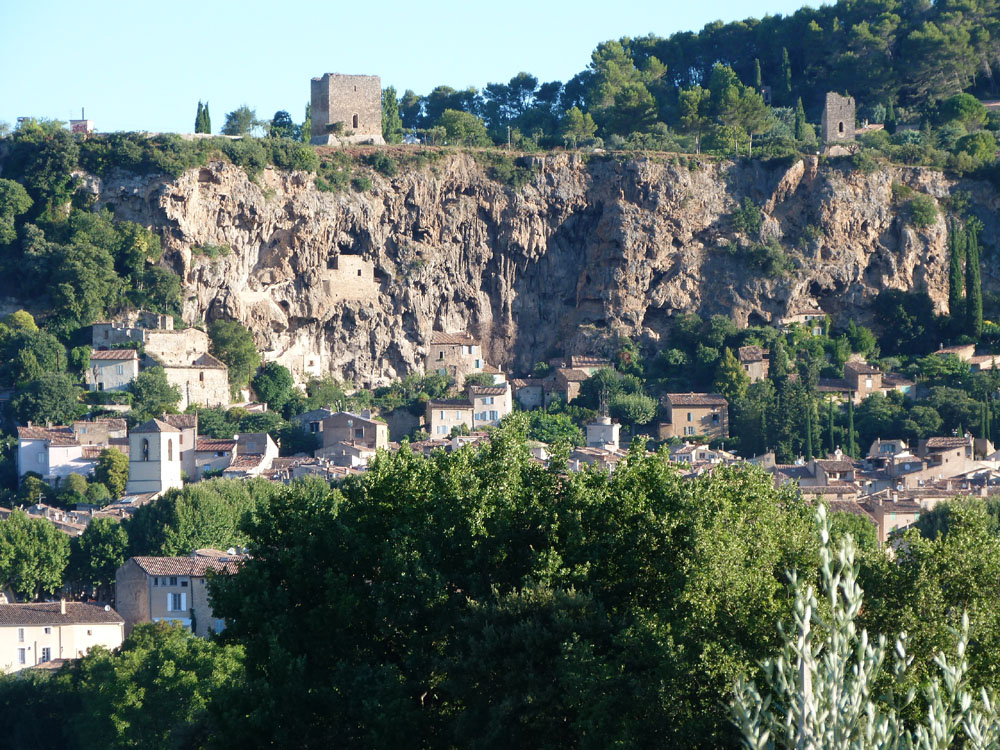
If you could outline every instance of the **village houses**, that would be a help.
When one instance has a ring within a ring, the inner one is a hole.
[[[56,602],[0,603],[0,675],[51,663],[60,664],[66,660],[82,658],[93,647],[100,646],[110,650],[118,648],[124,640],[124,619],[110,606],[61,600]]]

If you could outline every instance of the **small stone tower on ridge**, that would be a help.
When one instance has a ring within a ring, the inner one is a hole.
[[[827,92],[821,123],[821,142],[828,144],[847,141],[853,141],[855,137],[855,101],[853,97],[845,97],[833,92]]]
[[[366,143],[383,144],[382,129],[382,92],[380,78],[376,76],[327,73],[320,77],[311,79],[311,143],[318,145],[336,145],[340,143]]]

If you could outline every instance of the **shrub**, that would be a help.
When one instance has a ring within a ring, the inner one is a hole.
[[[363,175],[352,178],[350,183],[352,188],[355,192],[366,192],[371,190],[373,186],[371,179],[364,175]]]
[[[935,202],[930,196],[924,195],[918,195],[911,200],[909,204],[910,219],[914,226],[921,228],[927,227],[933,225],[937,220],[938,210]]]
[[[387,177],[396,176],[398,169],[396,161],[389,155],[382,151],[377,151],[367,159],[368,164],[376,171]]]
[[[735,227],[740,231],[752,237],[758,237],[762,228],[763,220],[763,216],[760,208],[748,197],[744,197],[742,204],[733,212],[733,222]]]

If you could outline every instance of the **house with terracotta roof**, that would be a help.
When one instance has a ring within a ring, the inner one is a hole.
[[[388,425],[384,421],[374,418],[371,409],[362,409],[360,413],[356,413],[344,411],[334,413],[322,418],[320,434],[322,441],[322,449],[328,448],[339,442],[356,443],[364,444],[373,450],[377,450],[388,447],[389,437]]]
[[[236,573],[247,557],[234,551],[226,552],[210,549],[200,549],[185,557],[155,557],[143,556],[130,558],[117,570],[115,580],[116,606],[123,618],[126,636],[137,624],[164,621],[178,622],[199,637],[207,637],[211,633],[219,633],[224,627],[224,621],[214,617],[208,593],[207,584],[210,576],[218,574],[227,575]]]
[[[582,384],[592,376],[586,369],[566,368],[558,368],[553,375],[553,383],[550,389],[551,393],[568,404],[579,395]]]
[[[35,472],[49,485],[56,487],[72,473],[86,476],[92,473],[98,462],[93,450],[88,451],[78,438],[71,426],[42,427],[30,425],[17,427],[18,437],[18,475],[19,479],[29,472]]]
[[[719,393],[695,393],[668,393],[662,397],[662,406],[665,419],[659,425],[659,439],[664,440],[676,437],[704,436],[710,440],[728,438],[728,401]]]
[[[196,439],[196,447],[194,452],[195,462],[195,469],[192,475],[195,479],[200,480],[209,472],[221,472],[232,464],[236,456],[237,440],[233,439],[216,439],[200,435]]]
[[[99,350],[91,352],[89,366],[85,372],[85,382],[89,391],[124,391],[137,376],[139,372],[139,358],[136,349],[127,349]]]
[[[769,361],[770,351],[762,347],[753,345],[739,347],[738,352],[738,359],[742,368],[749,378],[751,383],[765,379],[769,373]]]
[[[124,619],[113,609],[104,605],[62,600],[58,602],[14,603],[0,603],[0,673],[11,673],[59,660],[82,658],[94,646],[101,646],[110,650],[120,647],[124,639]]]
[[[923,510],[920,504],[910,499],[901,498],[895,493],[885,493],[880,496],[872,496],[866,499],[861,503],[861,507],[874,518],[878,529],[878,538],[880,543],[886,543],[894,532],[902,531],[911,526],[918,520]]]
[[[479,342],[466,331],[450,332],[434,331],[431,335],[425,360],[425,372],[429,374],[436,373],[454,378],[457,384],[462,385],[466,375],[483,372],[486,365]]]
[[[785,315],[778,320],[778,329],[785,333],[794,325],[799,325],[808,329],[813,336],[823,336],[827,315],[814,301],[805,300],[789,308]]]
[[[446,438],[450,436],[452,429],[465,426],[471,430],[474,419],[474,408],[472,402],[467,399],[433,399],[428,401],[426,407],[424,428],[432,438]]]
[[[497,426],[512,410],[511,387],[506,382],[502,385],[484,386],[471,386],[467,388],[468,398],[473,406],[473,423],[470,427],[477,430],[487,426]]]
[[[277,445],[268,433],[242,433],[235,436],[237,445],[231,463],[223,469],[222,474],[223,478],[244,479],[260,476],[269,470],[273,462],[279,456],[279,450]]]

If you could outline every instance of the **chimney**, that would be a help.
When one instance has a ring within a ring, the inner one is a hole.
[[[62,615],[66,615],[66,602],[65,598],[61,598],[60,601],[60,614]]]
[[[371,419],[372,414],[371,409],[362,409],[361,413],[361,417],[365,419]]]

